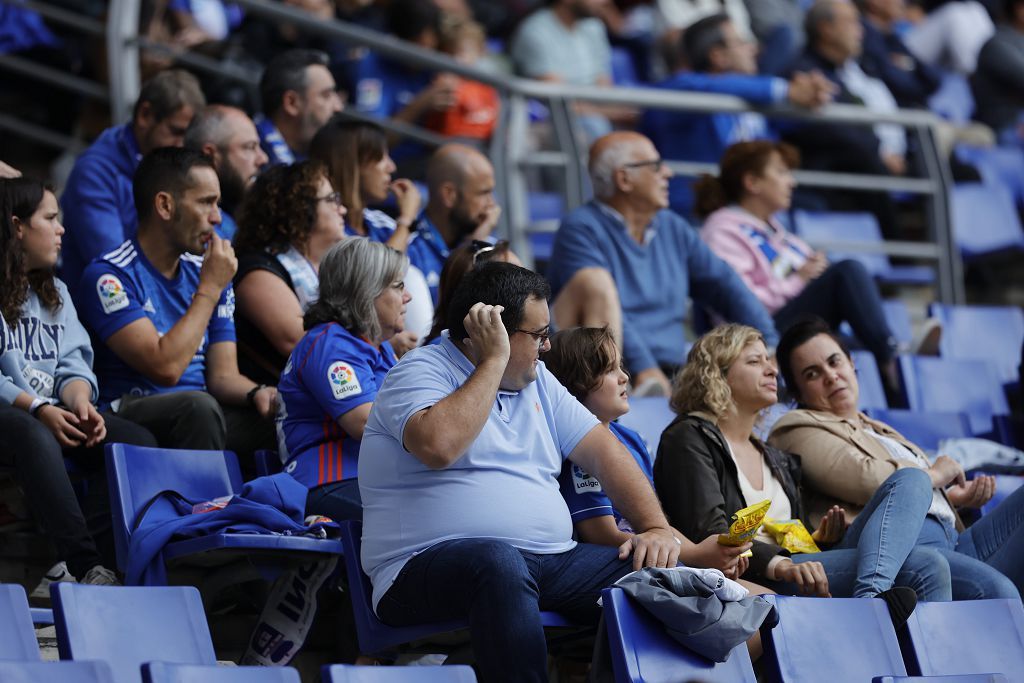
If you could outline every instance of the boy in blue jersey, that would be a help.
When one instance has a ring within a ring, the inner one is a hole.
[[[164,448],[229,449],[242,454],[273,444],[272,418],[276,400],[276,388],[258,385],[238,372],[233,321],[234,297],[230,283],[238,264],[230,244],[216,236],[213,228],[220,222],[218,178],[209,158],[192,150],[164,147],[145,156],[134,176],[134,194],[140,222],[137,237],[89,264],[74,295],[83,319],[98,339],[96,367],[101,386],[100,403],[115,410],[119,415],[149,428]]]

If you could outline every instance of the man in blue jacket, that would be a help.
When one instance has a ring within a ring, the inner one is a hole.
[[[194,114],[205,106],[205,99],[196,78],[186,71],[173,69],[161,72],[143,85],[130,123],[108,128],[76,161],[61,199],[66,230],[63,243],[61,278],[73,288],[78,282],[85,267],[94,258],[113,249],[135,235],[138,221],[132,193],[132,177],[142,157],[158,147],[183,145],[185,132]]]
[[[649,139],[635,132],[616,132],[598,139],[590,150],[589,170],[596,198],[564,217],[556,236],[548,274],[555,298],[552,309],[557,327],[609,325],[619,340],[625,364],[632,374],[635,388],[668,395],[670,374],[685,360],[685,324],[691,295],[697,303],[731,320],[758,328],[772,347],[779,337],[769,314],[729,266],[710,251],[687,221],[668,209],[668,182],[672,174]]]

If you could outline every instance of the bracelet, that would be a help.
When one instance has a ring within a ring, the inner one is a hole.
[[[28,411],[33,417],[37,417],[37,413],[43,406],[52,405],[47,401],[40,398],[36,398],[32,400]]]
[[[246,395],[246,402],[251,405],[255,404],[254,403],[255,395],[262,389],[267,387],[269,385],[263,384],[259,384],[248,391]]]

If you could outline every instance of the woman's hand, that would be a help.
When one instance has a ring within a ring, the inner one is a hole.
[[[803,279],[808,282],[815,279],[821,275],[830,265],[826,256],[821,252],[814,252],[808,260],[797,270],[797,274]]]
[[[986,504],[994,495],[996,488],[995,477],[988,475],[979,475],[969,482],[953,486],[946,490],[947,496],[951,504],[957,507],[972,508],[979,508]]]
[[[828,586],[828,580],[823,566],[820,562],[810,561],[799,563],[795,563],[788,558],[784,558],[775,568],[775,576],[777,580],[793,583],[797,585],[801,594],[810,596],[814,595],[820,597],[831,597]]]
[[[35,415],[52,433],[62,448],[72,448],[83,445],[88,439],[88,435],[78,428],[81,421],[73,412],[48,403],[37,409]]]
[[[391,192],[395,195],[399,210],[399,216],[396,222],[410,228],[419,213],[421,202],[421,195],[415,184],[409,179],[402,178],[392,181],[390,188]]]
[[[940,455],[926,471],[931,479],[933,488],[942,488],[953,483],[957,485],[962,486],[966,484],[966,479],[964,471],[958,462],[946,455]]]
[[[812,538],[816,543],[829,545],[834,544],[841,540],[845,534],[847,526],[844,509],[839,506],[832,506],[822,518],[818,527],[812,534]]]
[[[698,544],[692,544],[688,547],[684,547],[680,554],[682,561],[688,566],[719,569],[729,578],[735,578],[741,575],[746,567],[739,571],[741,560],[745,561],[748,559],[738,557],[752,547],[752,543],[747,543],[741,546],[728,546],[718,543],[718,534],[712,534]]]

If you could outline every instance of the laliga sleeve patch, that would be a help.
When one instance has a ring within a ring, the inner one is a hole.
[[[573,463],[571,469],[574,488],[576,493],[580,494],[590,492],[602,492],[603,490],[599,481],[580,467],[579,465]]]
[[[329,366],[327,375],[333,395],[336,400],[340,400],[358,395],[363,391],[356,375],[351,366],[341,361],[336,361]]]
[[[102,307],[105,313],[111,313],[126,308],[129,302],[127,294],[121,281],[115,276],[111,274],[103,274],[98,280],[96,286],[99,299]]]

